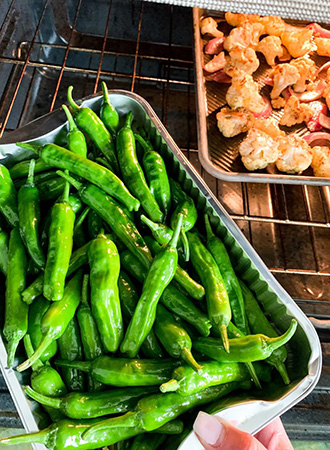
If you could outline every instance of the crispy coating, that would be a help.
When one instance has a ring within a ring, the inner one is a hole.
[[[236,47],[241,48],[245,48],[249,47],[255,50],[258,44],[260,36],[264,33],[264,26],[259,23],[255,23],[245,22],[242,26],[232,29],[224,43],[224,49],[230,52]]]
[[[232,110],[228,107],[224,107],[218,112],[216,116],[217,120],[217,124],[220,131],[225,137],[233,137],[243,132],[248,131],[249,125],[254,122],[254,117],[251,112],[243,108],[239,108],[238,110]]]
[[[276,66],[272,71],[271,75],[273,78],[273,89],[271,93],[271,98],[274,99],[280,96],[281,92],[287,87],[296,84],[300,78],[299,70],[293,65],[288,63],[284,63]]]
[[[208,34],[215,37],[223,37],[224,35],[221,31],[217,29],[217,24],[216,20],[211,17],[207,17],[200,20],[200,27],[201,33],[202,35],[207,34]]]
[[[306,29],[302,29],[291,31],[284,31],[281,35],[282,42],[292,56],[295,58],[301,57],[311,51],[312,47],[312,41],[311,39],[313,35],[313,31],[310,29],[304,28]]]
[[[271,99],[271,103],[273,108],[276,109],[280,109],[285,106],[286,102],[286,100],[282,97],[278,97],[274,99]]]
[[[305,170],[309,167],[312,161],[312,150],[304,139],[294,134],[285,136],[278,139],[279,146],[278,147],[279,153],[279,157],[276,161],[276,166],[280,171],[285,172],[291,174],[297,173],[299,174]]]
[[[226,58],[227,62],[224,70],[227,74],[231,72],[231,68],[236,68],[241,70],[250,75],[255,72],[258,68],[260,63],[255,51],[251,48],[245,48],[241,49],[236,47],[229,53],[229,57]]]
[[[233,109],[237,109],[243,107],[254,113],[260,113],[265,109],[265,104],[263,99],[258,90],[258,85],[254,81],[251,75],[249,75],[242,71],[234,68],[231,72],[232,79],[232,83],[227,92],[226,96],[226,100],[229,106]]]
[[[263,53],[266,59],[268,65],[273,66],[275,65],[275,58],[277,57],[281,57],[283,54],[283,48],[281,43],[281,39],[277,36],[267,36],[264,38],[259,42],[256,50],[259,52]]]
[[[317,49],[316,51],[318,55],[330,57],[330,39],[328,38],[315,38],[314,41],[316,45]]]
[[[265,34],[267,34],[271,36],[281,36],[282,32],[286,31],[285,30],[285,23],[281,17],[277,16],[266,16],[261,18],[260,18],[259,22],[264,25],[265,29]]]
[[[280,121],[280,125],[288,126],[289,127],[303,122],[307,122],[312,116],[314,111],[308,104],[301,103],[296,96],[292,95],[287,102],[284,108],[284,113]]]
[[[326,103],[327,105],[330,110],[330,67],[327,71],[327,86],[323,94],[324,99],[325,97]]]
[[[269,135],[270,137],[275,138],[281,137],[286,135],[285,132],[280,129],[277,123],[270,119],[255,119],[253,123],[253,127]]]
[[[315,80],[317,72],[317,68],[315,62],[310,59],[311,58],[305,57],[299,57],[301,58],[294,59],[289,63],[297,68],[300,76],[299,80],[293,85],[293,89],[297,92],[304,92],[307,88],[306,82],[308,81],[310,82]]]
[[[251,128],[248,132],[247,136],[241,143],[239,147],[239,151],[243,163],[246,168],[251,171],[266,168],[268,164],[276,161],[278,157],[278,142],[267,134],[255,128]]]
[[[214,56],[209,62],[205,64],[204,69],[205,70],[210,73],[213,73],[222,69],[226,65],[226,61],[224,52],[222,52],[217,55]]]
[[[316,146],[312,148],[312,161],[311,166],[313,169],[314,175],[318,177],[325,177],[330,178],[330,148],[323,146]]]
[[[225,18],[228,24],[234,27],[238,27],[242,25],[246,22],[252,22],[250,23],[258,22],[260,19],[260,15],[236,13],[226,12],[225,14]]]

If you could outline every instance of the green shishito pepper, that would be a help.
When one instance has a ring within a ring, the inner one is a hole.
[[[106,158],[110,164],[115,173],[119,173],[119,169],[114,145],[111,134],[107,129],[105,125],[95,112],[89,108],[85,107],[80,107],[73,101],[72,95],[73,87],[69,86],[67,94],[67,99],[77,124],[89,137]]]
[[[229,352],[229,345],[227,333],[227,327],[231,319],[231,310],[227,292],[221,275],[218,266],[210,252],[205,248],[197,234],[191,232],[187,234],[191,252],[191,261],[202,282],[205,289],[208,314],[213,326],[220,334],[226,351]]]
[[[90,244],[88,251],[90,270],[91,300],[91,307],[100,335],[103,346],[107,352],[116,352],[120,344],[123,337],[123,325],[118,286],[118,280],[120,268],[120,259],[116,245],[101,232]]]
[[[170,356],[174,358],[181,358],[197,372],[201,370],[202,366],[196,362],[191,352],[192,344],[191,338],[184,328],[178,325],[171,314],[160,303],[157,307],[156,319],[154,328],[156,335]]]
[[[227,291],[232,312],[233,320],[236,326],[246,335],[250,332],[246,316],[245,314],[244,301],[239,282],[231,263],[230,259],[225,246],[221,240],[213,234],[208,215],[205,215],[205,223],[207,247],[217,264],[223,279]]]
[[[72,361],[58,360],[54,363],[61,367],[72,367],[87,372],[96,380],[104,384],[120,387],[137,386],[152,386],[159,385],[168,380],[171,375],[174,368],[178,366],[178,361],[171,359],[151,360],[153,359],[139,359],[115,358],[103,355],[92,361]]]
[[[38,188],[41,202],[52,202],[55,200],[62,194],[65,187],[65,182],[59,178],[57,177],[56,177],[49,180],[44,181],[38,184]]]
[[[44,162],[60,169],[67,170],[83,178],[96,185],[125,205],[130,210],[139,210],[140,202],[132,196],[122,181],[113,173],[105,167],[55,144],[48,144],[44,146],[38,146],[34,144],[20,143],[15,144],[38,153]]]
[[[257,334],[261,333],[273,338],[279,337],[277,333],[266,317],[258,302],[252,293],[243,282],[239,282],[241,287],[244,299],[246,315],[252,332]],[[285,384],[290,384],[290,379],[284,363],[287,357],[287,351],[284,345],[274,351],[266,360],[266,362],[274,366],[281,376]]]
[[[230,339],[230,353],[228,354],[225,350],[220,340],[215,338],[198,338],[194,341],[193,346],[195,349],[217,361],[229,363],[232,362],[252,362],[266,359],[277,349],[281,347],[287,343],[295,333],[297,326],[297,321],[293,319],[289,328],[282,336],[271,338],[262,334],[250,335],[237,339]]]
[[[118,237],[133,253],[141,262],[144,267],[148,268],[152,260],[152,256],[150,251],[146,245],[134,223],[125,213],[121,207],[116,203],[104,192],[96,186],[92,184],[88,184],[84,185],[66,174],[59,171],[57,173],[68,181],[77,189],[82,201],[94,210],[112,229]]]
[[[165,164],[163,159],[159,153],[153,150],[149,143],[145,141],[142,136],[135,134],[135,138],[143,148],[145,152],[143,158],[143,165],[149,185],[150,191],[154,197],[164,215],[165,219],[169,212],[171,205],[171,191],[169,181]]]
[[[0,211],[4,216],[11,227],[16,227],[19,223],[17,201],[17,194],[16,189],[12,180],[10,174],[9,170],[4,166],[0,164]]]
[[[77,313],[77,318],[80,330],[80,333],[85,359],[89,361],[94,359],[103,354],[103,350],[99,333],[90,307],[88,301],[89,275],[85,274],[83,280],[81,303]],[[103,385],[89,376],[88,379],[88,390],[92,392],[101,389]]]
[[[163,218],[163,215],[159,208],[159,207],[148,186],[143,172],[138,161],[136,153],[135,139],[134,134],[131,128],[131,123],[133,119],[131,111],[127,116],[124,126],[119,131],[117,135],[116,144],[118,156],[118,160],[124,181],[134,196],[139,199],[143,208],[151,219],[157,222],[162,222]]]
[[[79,155],[87,159],[87,147],[86,140],[84,135],[78,128],[69,110],[66,105],[61,105],[67,117],[69,130],[66,136],[67,140],[68,147],[70,151]]]
[[[90,239],[95,239],[103,227],[103,223],[101,218],[100,217],[95,211],[91,210],[88,215],[87,219],[88,223],[88,232]]]
[[[20,372],[29,368],[43,353],[52,341],[59,338],[64,332],[69,323],[74,316],[80,302],[81,296],[81,286],[82,272],[80,269],[66,285],[63,297],[61,301],[51,303],[49,308],[43,317],[41,323],[42,340],[32,356],[27,359],[27,360],[16,368]]]
[[[144,283],[142,293],[127,330],[123,341],[120,348],[122,353],[126,353],[131,357],[135,357],[147,335],[149,334],[155,321],[157,305],[160,298],[166,288],[173,278],[177,267],[178,255],[176,247],[182,224],[183,216],[179,215],[177,225],[171,240],[154,259],[151,265]]]
[[[40,207],[40,200],[38,188],[34,184],[33,177],[34,179],[34,169],[35,161],[33,158],[30,163],[30,168],[26,184],[21,187],[18,193],[18,203],[19,227],[22,239],[27,249],[27,250],[33,261],[39,269],[45,269],[45,258],[39,239]]]
[[[24,387],[24,391],[32,398],[43,405],[57,409],[65,416],[74,419],[84,419],[100,417],[106,415],[116,414],[126,412],[132,410],[140,399],[146,395],[157,392],[157,387],[147,387],[125,388],[94,393],[72,392],[64,396],[54,398],[38,393],[29,386]]]
[[[108,89],[106,84],[103,80],[101,84],[103,93],[103,98],[100,110],[100,115],[101,119],[108,130],[108,131],[114,135],[116,135],[118,131],[119,127],[119,116],[116,110],[110,102]]]
[[[9,239],[8,235],[5,231],[0,228],[0,271],[6,276],[7,276],[8,258],[8,247]]]
[[[62,299],[64,291],[65,280],[67,273],[71,256],[73,243],[73,235],[75,215],[71,207],[68,202],[70,184],[66,183],[62,199],[56,203],[52,208],[51,215],[51,222],[49,230],[49,238],[47,258],[44,275],[43,294],[46,299],[53,301],[58,301]]]
[[[36,299],[36,300],[30,307],[29,311],[28,324],[28,333],[30,337],[33,348],[37,348],[40,343],[42,338],[41,327],[41,322],[44,315],[50,306],[50,302],[41,296]],[[57,352],[57,343],[55,339],[39,357],[40,361],[44,363],[53,357]]]
[[[19,178],[23,178],[27,176],[29,172],[30,162],[30,160],[27,160],[17,163],[9,169],[10,174],[12,179],[15,180]],[[35,161],[35,165],[34,172],[37,173],[47,171],[52,168],[46,164],[40,159],[36,159]]]
[[[10,233],[8,257],[8,262],[6,282],[5,303],[5,321],[3,331],[5,337],[8,343],[8,347],[7,352],[8,354],[7,363],[8,368],[13,366],[16,350],[20,341],[27,332],[28,326],[28,306],[22,301],[21,294],[25,287],[26,279],[27,259],[24,246],[20,236],[18,228],[14,228]]]
[[[161,296],[160,301],[164,306],[176,315],[183,319],[190,324],[203,336],[208,336],[210,333],[211,324],[207,316],[198,309],[188,297],[171,284],[169,284]],[[133,277],[142,283],[146,277],[146,272],[143,266],[131,252],[127,250],[121,253],[121,263],[124,269]]]

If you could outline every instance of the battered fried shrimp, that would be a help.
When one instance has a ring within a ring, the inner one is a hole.
[[[268,65],[273,66],[275,65],[275,58],[277,57],[281,57],[283,54],[283,48],[281,43],[281,39],[277,36],[267,36],[260,41],[256,49],[259,52],[263,53],[266,59]]]
[[[317,54],[321,56],[325,56],[330,57],[330,39],[328,38],[315,38],[314,41],[316,45],[317,49],[316,50]]]
[[[276,161],[276,166],[280,171],[293,174],[294,172],[299,174],[305,170],[309,167],[312,161],[312,150],[304,139],[297,136],[297,135],[292,134],[278,139],[278,143],[279,157]]]
[[[286,31],[285,30],[285,23],[281,17],[277,16],[266,16],[261,18],[260,18],[259,22],[264,25],[265,29],[265,34],[267,34],[271,36],[281,36],[282,32]]]
[[[304,28],[306,29],[301,29],[294,31],[284,31],[281,35],[282,42],[292,56],[296,58],[303,56],[307,53],[311,51],[312,47],[312,41],[311,39],[313,35],[313,31],[310,29]]]
[[[226,58],[227,62],[225,69],[226,74],[228,70],[230,74],[230,68],[236,68],[241,70],[250,75],[255,72],[258,68],[260,63],[255,51],[251,48],[247,48],[241,49],[237,47],[232,50],[229,54],[229,57]]]
[[[271,93],[271,98],[274,99],[280,96],[281,92],[287,87],[296,84],[300,78],[299,70],[293,65],[288,63],[284,63],[276,66],[272,71],[271,75],[273,79],[273,89]]]
[[[280,121],[280,125],[288,126],[288,127],[304,122],[308,122],[312,116],[314,111],[308,104],[302,103],[298,100],[298,98],[292,95],[287,102],[284,108],[284,113]]]
[[[227,12],[226,14],[225,12],[225,18],[228,24],[234,27],[238,27],[242,25],[246,22],[250,22],[252,23],[257,22],[260,20],[260,16],[256,15],[236,13]]]
[[[217,124],[220,131],[225,137],[233,137],[243,132],[247,132],[250,125],[254,122],[254,118],[253,114],[249,111],[243,108],[239,108],[238,110],[232,110],[228,107],[224,107],[218,112],[216,116],[217,120]]]
[[[294,91],[299,92],[304,92],[307,88],[306,82],[308,81],[310,82],[315,80],[317,72],[317,68],[315,62],[310,59],[311,58],[305,57],[301,57],[291,61],[290,64],[297,68],[300,76],[299,80],[293,86]]]
[[[330,148],[322,146],[316,146],[312,148],[312,161],[311,166],[313,169],[314,175],[318,177],[325,177],[330,178]]]
[[[253,123],[253,128],[255,128],[265,133],[271,137],[273,138],[277,138],[286,135],[284,131],[280,130],[280,129],[277,123],[270,119],[255,119]]]
[[[251,171],[266,168],[268,164],[276,161],[278,157],[278,142],[267,134],[255,128],[251,128],[248,132],[247,136],[241,143],[239,147],[239,151],[243,163],[246,168]]]
[[[224,36],[222,32],[221,31],[217,29],[217,24],[216,20],[211,17],[209,17],[201,19],[200,23],[201,35],[208,34],[215,37],[222,37]]]
[[[254,81],[251,75],[249,75],[242,71],[237,69],[232,69],[230,76],[232,76],[232,84],[229,88],[226,95],[226,100],[229,106],[233,109],[237,109],[243,107],[254,113],[260,113],[264,110],[265,106],[264,100],[258,91],[258,85]]]
[[[237,47],[242,48],[240,49],[249,47],[255,49],[258,44],[260,36],[264,33],[264,26],[259,23],[255,23],[245,22],[242,26],[232,29],[230,33],[226,39],[224,45],[225,50],[229,52]]]

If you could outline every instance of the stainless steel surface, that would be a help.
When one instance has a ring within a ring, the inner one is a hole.
[[[105,79],[111,87],[133,90],[148,100],[175,141],[234,220],[277,279],[307,315],[322,319],[330,319],[330,268],[329,264],[330,234],[330,193],[328,187],[275,185],[220,181],[207,173],[200,164],[198,156],[193,56],[192,9],[146,2],[86,0],[80,1],[47,1],[45,16],[40,20],[46,0],[2,0],[0,12],[0,134],[7,137],[9,132],[50,111],[53,103],[56,110],[65,100],[66,87],[72,83],[75,87],[74,97],[79,98],[100,90],[99,78]],[[318,330],[323,349],[323,371],[318,385],[308,397],[282,416],[283,420],[291,438],[303,440],[330,440],[330,337],[327,330]],[[0,425],[19,427],[20,421],[0,376]],[[40,19],[39,34],[34,42],[29,61],[24,64]],[[71,26],[76,14],[78,18],[76,29]],[[57,84],[63,67],[63,76]],[[71,30],[73,35],[69,44]],[[66,52],[69,57],[64,61]]]
[[[245,169],[238,151],[239,144],[245,136],[239,135],[230,139],[223,136],[219,131],[217,126],[216,113],[227,104],[226,99],[227,85],[209,81],[205,77],[203,71],[203,65],[213,57],[204,54],[203,50],[206,40],[200,35],[200,17],[211,16],[221,19],[223,23],[223,29],[228,31],[224,17],[224,13],[208,9],[194,8],[193,16],[195,49],[195,66],[197,86],[198,130],[198,143],[200,160],[204,168],[212,175],[225,181],[238,181],[260,183],[300,184],[307,185],[326,186],[330,185],[330,178],[315,177],[310,167],[301,175],[291,175],[280,172],[274,164],[269,164],[266,169],[254,172]],[[262,58],[260,65],[253,78],[258,82],[260,92],[269,98],[270,87],[264,84],[272,69]],[[304,123],[287,129],[287,133],[294,133],[300,136],[310,134]],[[278,122],[282,114],[280,110],[273,109],[271,118]],[[319,67],[325,62],[326,58],[313,55],[312,58]],[[307,23],[293,21],[294,25],[303,25]],[[321,74],[322,79],[324,74]]]

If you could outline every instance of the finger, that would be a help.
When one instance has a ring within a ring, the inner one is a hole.
[[[273,421],[267,426],[254,436],[269,450],[293,450],[293,447],[288,437],[280,418],[278,418]]]
[[[203,412],[200,412],[197,417],[193,427],[196,434],[201,443],[206,450],[267,450],[260,442],[250,435],[237,429],[229,423],[218,417],[209,415]]]

